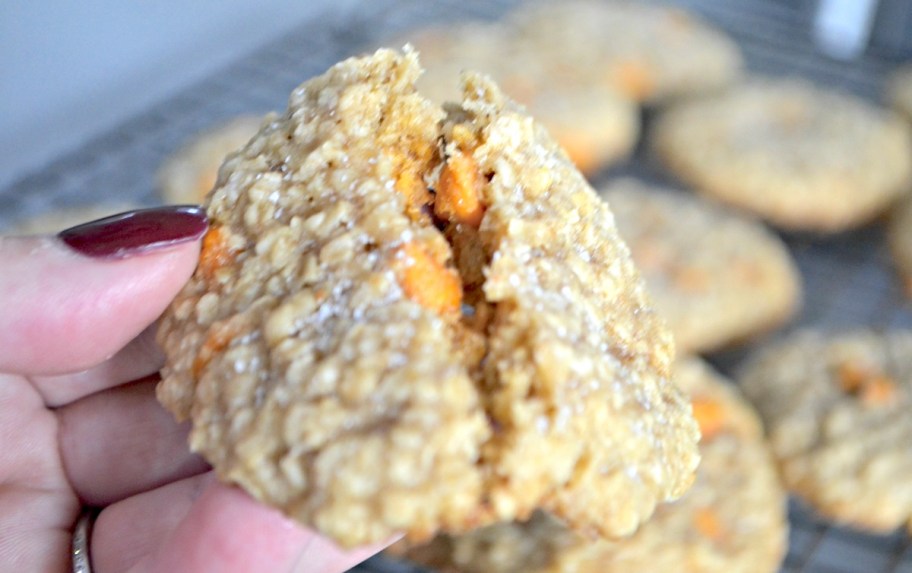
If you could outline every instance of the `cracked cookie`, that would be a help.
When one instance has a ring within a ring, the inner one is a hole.
[[[228,157],[206,207],[210,222],[196,272],[163,317],[158,337],[167,357],[157,396],[179,420],[192,419],[190,446],[208,459],[220,477],[346,546],[384,540],[398,531],[420,540],[441,530],[459,532],[492,522],[528,517],[538,507],[549,509],[580,531],[609,536],[628,534],[663,501],[680,496],[693,481],[698,433],[688,402],[671,382],[672,338],[648,304],[641,280],[613,225],[611,212],[546,132],[481,75],[467,75],[462,103],[440,108],[419,94],[414,85],[420,71],[416,54],[381,50],[371,56],[346,60],[294,90],[286,113],[273,119],[239,152]]]

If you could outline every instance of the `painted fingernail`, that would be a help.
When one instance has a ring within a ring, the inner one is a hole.
[[[193,205],[181,205],[137,210],[111,216],[66,229],[58,234],[58,238],[73,249],[84,255],[99,258],[124,258],[165,248],[199,239],[207,230],[208,224],[205,211],[202,207]]]

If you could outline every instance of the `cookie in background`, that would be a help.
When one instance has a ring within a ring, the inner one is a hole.
[[[741,50],[732,38],[694,13],[675,7],[629,1],[572,0],[565,2],[542,2],[525,4],[508,15],[506,21],[524,41],[535,45],[551,63],[551,67],[573,75],[583,81],[609,87],[640,103],[661,104],[680,98],[715,91],[736,81],[742,74],[744,64]]]
[[[779,479],[756,414],[732,383],[698,359],[690,358],[676,364],[674,379],[691,398],[703,436],[700,447],[701,463],[694,486],[681,500],[660,506],[655,515],[629,538],[616,541],[594,541],[572,533],[556,519],[541,511],[525,523],[496,524],[461,536],[441,536],[424,546],[411,546],[402,541],[389,550],[388,555],[408,559],[443,573],[625,573],[637,571],[673,571],[683,573],[773,573],[779,570],[787,545],[786,494]]]
[[[264,120],[264,116],[244,115],[225,121],[191,137],[185,144],[166,159],[157,173],[158,186],[163,200],[170,204],[201,204],[206,195],[215,185],[220,166],[229,154],[238,150],[246,144],[260,128]]]
[[[659,314],[664,317],[673,333],[678,354],[704,353],[741,343],[787,323],[800,309],[802,297],[802,279],[789,250],[779,237],[759,221],[740,215],[721,205],[686,192],[653,186],[633,179],[618,179],[604,184],[598,191],[608,202],[620,234],[630,249],[633,260],[647,284],[647,289]]]
[[[862,329],[830,332],[810,329],[796,332],[758,350],[748,360],[738,377],[744,392],[758,410],[765,424],[769,441],[787,487],[821,514],[837,522],[873,532],[885,533],[912,525],[912,418],[909,414],[912,394],[912,330],[894,330],[880,332]]]
[[[529,114],[544,125],[563,148],[581,171],[590,175],[602,168],[620,162],[629,156],[638,141],[640,126],[639,111],[636,104],[613,89],[559,66],[552,49],[521,41],[506,23],[469,22],[456,25],[431,27],[415,30],[390,43],[397,46],[409,41],[418,50],[425,72],[418,82],[418,89],[437,103],[456,100],[460,97],[460,74],[468,70],[489,74],[510,97],[527,107]]]
[[[833,233],[864,225],[881,213],[896,199],[908,191],[912,177],[912,140],[907,124],[896,114],[852,95],[794,78],[755,78],[724,93],[672,107],[659,118],[651,139],[658,156],[671,171],[698,192],[754,214],[785,230]]]

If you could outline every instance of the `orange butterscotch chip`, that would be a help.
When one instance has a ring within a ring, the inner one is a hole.
[[[231,341],[238,332],[235,328],[232,328],[225,324],[213,326],[210,330],[207,338],[199,350],[194,360],[192,367],[192,375],[198,380],[203,370],[211,360],[213,356],[227,348]]]
[[[897,387],[894,380],[874,369],[865,367],[856,362],[847,361],[840,364],[837,371],[837,377],[842,390],[857,397],[867,406],[873,407],[887,404],[893,400],[897,393]]]
[[[613,69],[611,78],[613,84],[622,94],[627,96],[636,101],[642,101],[649,98],[655,89],[655,84],[653,76],[648,67],[641,62],[633,61],[626,61],[620,63]]]
[[[585,173],[594,173],[600,165],[601,161],[594,146],[584,133],[565,132],[557,136],[558,142],[573,164],[581,171]]]
[[[702,397],[697,397],[692,400],[693,415],[699,426],[703,440],[707,440],[712,438],[723,430],[726,424],[726,413],[724,407],[717,401],[710,398]]]
[[[740,258],[729,263],[735,274],[746,284],[757,284],[769,279],[765,275],[763,267],[758,260],[752,260]]]
[[[397,136],[388,133],[384,137],[396,137],[397,144],[392,148],[386,149],[385,153],[393,165],[395,177],[394,188],[405,198],[406,214],[414,221],[422,219],[425,215],[425,208],[431,204],[433,198],[427,184],[424,180],[424,174],[430,172],[437,160],[437,151],[436,142],[425,141],[419,138],[408,137],[403,141],[399,141]],[[396,125],[395,121],[389,125]]]
[[[397,266],[397,278],[407,297],[440,314],[456,312],[460,311],[462,300],[462,286],[458,274],[437,261],[422,247],[415,242],[404,244],[400,249],[401,257]]]
[[[432,197],[430,192],[419,173],[411,169],[404,169],[399,174],[396,180],[395,187],[398,192],[404,196],[406,203],[406,210],[409,217],[413,220],[419,219],[422,213],[422,209],[432,201]]]
[[[696,510],[693,515],[693,522],[694,526],[701,535],[712,540],[719,540],[724,536],[725,530],[717,513],[712,508],[704,507]]]
[[[212,279],[216,272],[220,269],[231,263],[234,259],[234,251],[229,247],[227,239],[227,232],[221,227],[214,226],[210,228],[204,237],[202,243],[198,266],[200,271],[206,279]]]
[[[673,279],[676,285],[686,292],[696,293],[697,292],[705,292],[709,290],[712,285],[712,276],[704,269],[691,266],[680,266],[673,271]]]
[[[461,223],[476,228],[480,225],[484,212],[484,206],[481,201],[481,178],[474,160],[470,155],[458,151],[449,157],[440,174],[434,206],[435,215],[440,218],[455,223]]]
[[[847,361],[841,363],[837,369],[837,376],[840,386],[845,392],[854,393],[858,391],[872,375],[871,369],[863,366],[857,362]]]
[[[872,377],[868,380],[859,393],[859,397],[864,404],[868,406],[878,406],[887,404],[893,401],[897,393],[897,387],[895,381],[889,377],[884,375],[880,375]]]

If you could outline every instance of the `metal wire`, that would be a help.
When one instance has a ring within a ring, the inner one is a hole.
[[[382,40],[415,25],[474,17],[494,18],[515,3],[510,0],[364,1],[356,10],[328,11],[291,33],[65,155],[0,192],[0,228],[16,219],[55,209],[106,201],[151,204],[159,202],[154,183],[155,173],[164,158],[189,137],[218,122],[238,114],[282,109],[293,87],[342,58],[378,45]],[[795,256],[804,278],[807,293],[804,310],[794,327],[813,325],[828,327],[867,326],[879,327],[912,326],[912,311],[893,274],[880,227],[876,226],[832,237],[793,235],[784,237]],[[700,13],[733,35],[743,47],[749,69],[757,74],[798,75],[878,101],[882,98],[883,79],[894,64],[874,54],[853,62],[832,61],[816,52],[811,37],[812,0],[679,0],[679,4]],[[790,547],[781,571],[789,573],[912,573],[912,550],[905,532],[884,536],[869,535],[827,523],[795,502],[790,507]],[[660,183],[674,183],[642,146],[629,164],[601,173],[595,183],[617,174],[630,174]],[[377,557],[351,570],[362,573],[421,573],[423,569]],[[711,360],[722,372],[731,373],[747,351],[738,350],[712,355]],[[648,133],[650,113],[645,118]]]

